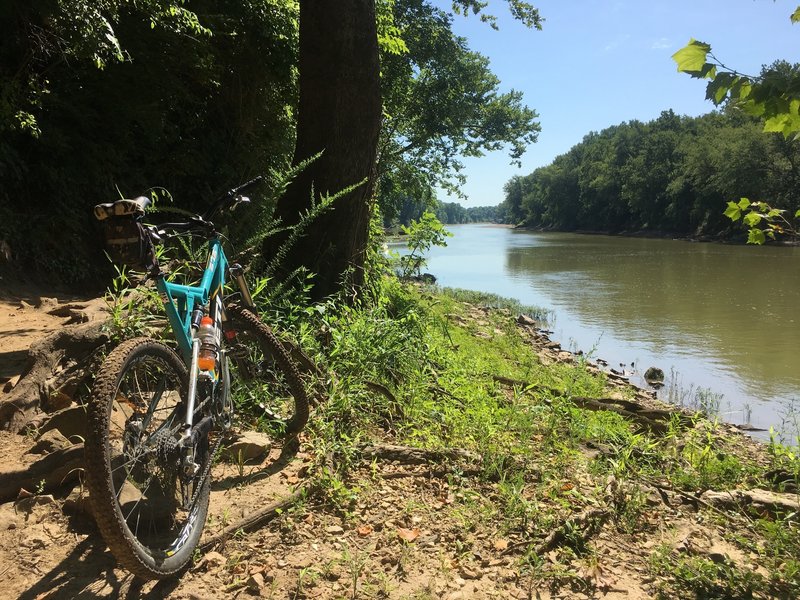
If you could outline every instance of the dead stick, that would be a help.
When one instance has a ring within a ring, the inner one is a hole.
[[[565,521],[562,525],[550,533],[543,541],[538,544],[534,550],[535,554],[540,555],[550,550],[559,544],[566,536],[568,527],[578,525],[586,527],[581,537],[585,539],[591,535],[595,527],[600,528],[611,514],[607,509],[591,508]],[[527,539],[509,545],[501,554],[506,555],[518,547],[530,545],[532,540]]]
[[[306,486],[301,486],[291,495],[273,504],[251,513],[238,521],[228,526],[220,532],[212,536],[200,544],[200,548],[203,552],[224,542],[230,537],[240,531],[248,532],[253,531],[279,514],[284,510],[306,496]]]

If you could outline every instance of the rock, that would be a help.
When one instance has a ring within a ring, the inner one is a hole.
[[[524,314],[520,314],[517,318],[517,324],[524,325],[534,327],[536,326],[536,321],[529,316]]]
[[[49,454],[55,451],[66,449],[73,444],[57,429],[52,429],[40,434],[36,439],[35,445],[26,452],[29,454]]]
[[[246,584],[248,589],[254,592],[259,593],[265,585],[264,576],[260,573],[253,573],[248,579]]]
[[[141,492],[132,484],[126,480],[119,491],[118,496],[120,507],[124,510],[128,507],[133,507],[142,500],[143,496]]]
[[[62,510],[65,514],[79,515],[77,514],[92,515],[92,507],[86,490],[81,488],[82,487],[77,485],[63,501]]]
[[[479,568],[471,568],[465,565],[462,565],[459,571],[462,578],[466,580],[473,579],[479,579],[484,575]]]
[[[341,526],[330,526],[325,529],[327,533],[336,535],[341,534],[345,531],[344,530]]]
[[[53,496],[48,494],[49,495],[36,495],[25,497],[17,501],[15,505],[17,509],[27,512],[31,512],[35,506],[54,504],[55,500]]]
[[[59,431],[63,436],[70,440],[77,441],[77,437],[82,441],[86,436],[86,413],[83,406],[78,405],[63,409],[52,413],[47,421],[45,421],[39,430],[40,434],[55,429]]]
[[[656,367],[650,367],[645,371],[644,378],[647,383],[651,385],[663,384],[665,376],[663,370]]]
[[[204,555],[195,568],[195,570],[201,571],[206,570],[216,569],[226,564],[227,560],[223,555],[218,552],[212,551]]]
[[[238,435],[230,445],[225,449],[224,454],[226,458],[235,462],[245,462],[262,457],[268,453],[272,446],[272,441],[270,437],[265,434],[249,431]]]

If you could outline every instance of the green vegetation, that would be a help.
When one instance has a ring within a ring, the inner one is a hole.
[[[421,268],[426,264],[425,254],[429,251],[432,246],[447,246],[446,238],[453,235],[446,231],[441,223],[434,214],[426,211],[418,221],[412,221],[408,227],[401,225],[401,230],[406,237],[406,241],[409,253],[400,257],[400,263],[401,273],[403,277],[419,276]]]
[[[695,118],[677,116],[670,110],[648,123],[631,121],[588,135],[568,152],[528,176],[512,178],[505,186],[506,198],[501,207],[507,222],[563,230],[586,230],[610,232],[665,232],[682,235],[728,236],[736,231],[722,213],[726,202],[745,196],[771,199],[770,204],[795,212],[800,206],[795,190],[800,179],[800,151],[796,145],[775,134],[763,135],[761,122],[732,109],[720,114],[714,113]]]
[[[345,521],[358,522],[354,511],[381,473],[365,468],[358,457],[363,444],[386,442],[433,450],[463,449],[480,458],[478,474],[466,475],[454,464],[447,478],[454,500],[444,518],[456,520],[464,532],[479,531],[481,523],[492,523],[499,536],[518,541],[513,566],[543,585],[599,585],[574,571],[575,563],[602,564],[603,558],[591,533],[592,527],[604,528],[633,546],[649,539],[671,539],[661,514],[659,494],[665,494],[675,516],[675,506],[691,506],[686,523],[716,523],[725,543],[746,559],[703,554],[687,542],[649,543],[641,566],[655,579],[651,591],[663,597],[790,597],[799,591],[797,516],[736,508],[716,508],[698,499],[705,490],[723,491],[771,486],[764,473],[769,469],[796,473],[800,466],[795,451],[774,442],[771,452],[755,451],[699,415],[690,421],[675,417],[661,433],[642,429],[614,412],[583,410],[571,398],[607,398],[608,382],[584,362],[544,364],[515,323],[518,306],[468,292],[405,285],[386,276],[376,303],[357,307],[329,304],[315,307],[288,325],[329,377],[328,395],[310,422],[310,443],[317,458],[316,483]],[[544,561],[534,548],[556,528],[567,527],[557,552]],[[591,527],[580,521],[584,512],[599,520]],[[465,537],[462,550],[466,558],[474,548]]]
[[[763,119],[765,132],[774,132],[795,138],[800,130],[800,65],[779,60],[763,68],[758,76],[743,74],[723,64],[713,53],[709,44],[692,39],[687,45],[673,55],[679,71],[686,73],[695,78],[709,80],[706,90],[706,98],[718,105],[725,103],[733,105],[750,115]],[[792,23],[800,22],[800,6],[789,16]]]

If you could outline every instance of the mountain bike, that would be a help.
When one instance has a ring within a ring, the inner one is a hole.
[[[94,515],[104,539],[119,562],[132,573],[146,579],[166,578],[176,574],[188,564],[199,542],[209,509],[211,467],[214,456],[233,420],[235,398],[263,407],[262,419],[284,436],[299,433],[308,419],[308,399],[296,366],[280,341],[259,318],[241,266],[229,263],[212,219],[219,213],[250,201],[243,193],[261,180],[260,176],[223,194],[204,215],[194,215],[184,222],[149,225],[143,222],[149,198],[125,199],[95,206],[94,215],[104,226],[108,251],[115,261],[140,268],[154,283],[175,338],[177,351],[163,342],[147,336],[126,340],[109,353],[97,374],[87,407],[88,426],[85,444],[86,480]],[[157,248],[173,236],[200,236],[207,241],[207,262],[198,286],[175,283],[159,264]],[[228,276],[237,291],[226,299]]]

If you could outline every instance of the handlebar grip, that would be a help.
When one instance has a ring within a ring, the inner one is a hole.
[[[238,195],[247,189],[262,181],[264,177],[260,175],[241,185],[228,191],[212,204],[212,205],[203,216],[202,218],[209,221],[218,211],[225,207],[227,203],[231,201]]]
[[[261,182],[264,177],[260,175],[230,191],[228,195],[233,196],[239,194],[243,192],[249,188]]]

